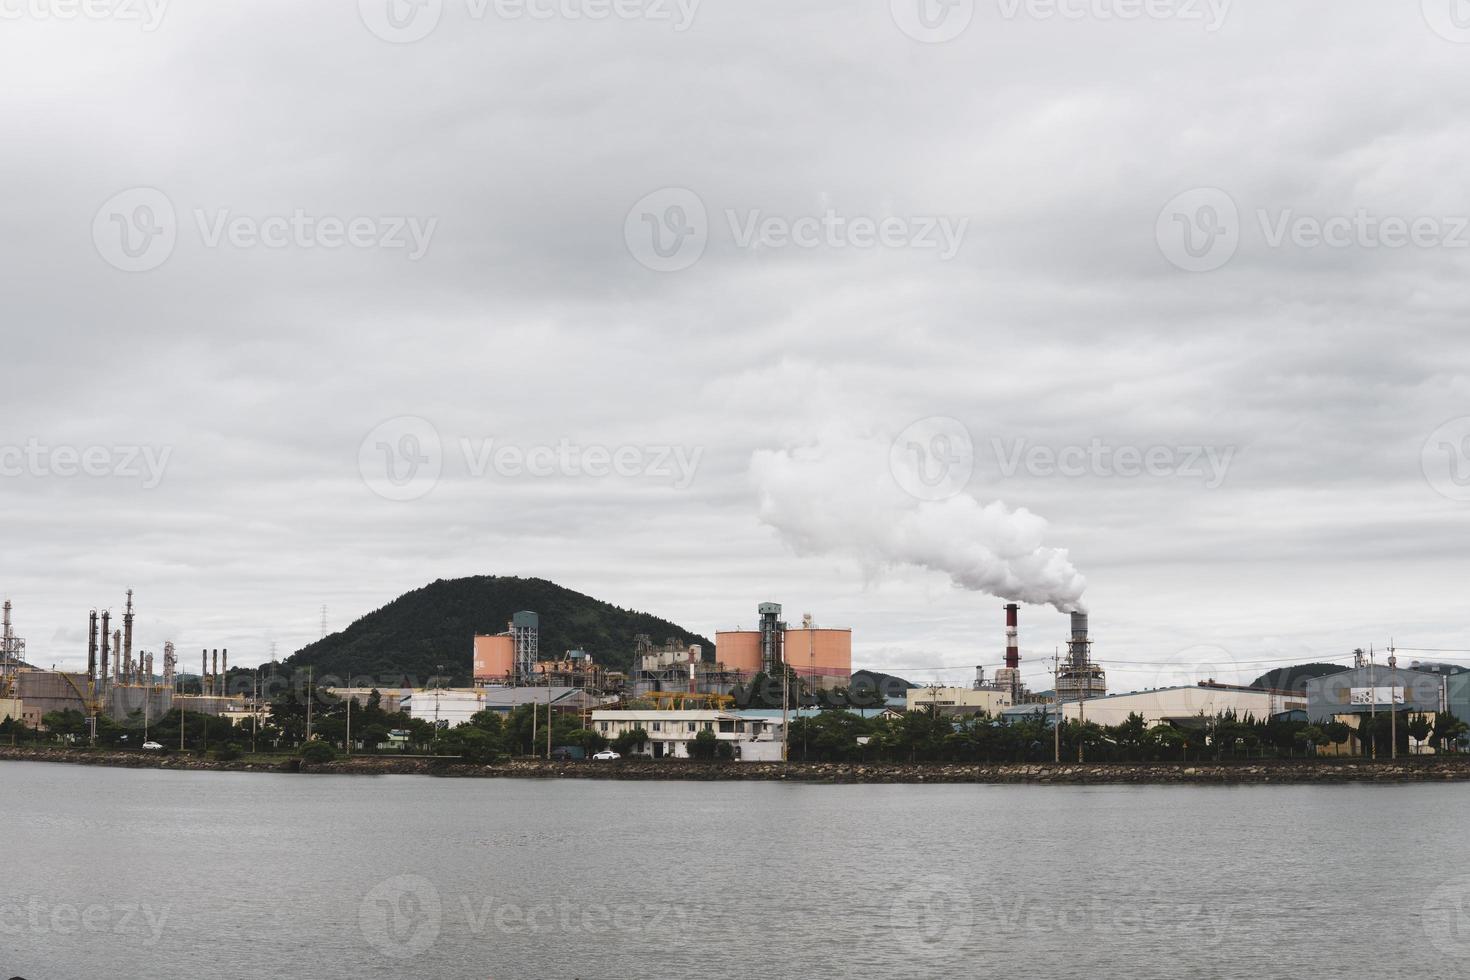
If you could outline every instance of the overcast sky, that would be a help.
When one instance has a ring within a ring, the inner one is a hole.
[[[870,517],[968,499],[1045,519],[1044,540],[1084,576],[1097,656],[1118,691],[1200,674],[1246,680],[1274,662],[1341,657],[1359,644],[1467,648],[1463,616],[1470,467],[1469,296],[1470,20],[1452,2],[1124,0],[892,0],[626,0],[227,2],[0,0],[0,195],[4,195],[0,581],[36,664],[84,663],[86,614],[137,590],[140,647],[229,647],[237,665],[287,655],[319,635],[323,604],[333,630],[429,580],[475,574],[536,576],[706,632],[752,623],[764,599],[855,630],[856,662],[923,680],[965,680],[1003,656],[1001,601],[867,546],[810,548],[771,521],[757,459],[833,460],[824,484],[860,511],[867,487],[886,488]],[[1038,687],[1067,620],[1045,604],[1021,611],[1024,667]]]

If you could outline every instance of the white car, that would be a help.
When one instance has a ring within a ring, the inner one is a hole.
[[[163,749],[163,745],[155,741],[150,740],[142,744],[141,748],[145,750],[158,751]]]
[[[610,749],[606,749],[593,755],[593,759],[600,761],[618,760],[621,758],[620,754]]]

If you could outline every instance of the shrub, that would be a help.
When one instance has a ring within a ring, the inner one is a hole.
[[[300,756],[303,761],[312,764],[318,764],[330,762],[336,760],[336,752],[330,744],[317,740],[312,740],[301,749]]]

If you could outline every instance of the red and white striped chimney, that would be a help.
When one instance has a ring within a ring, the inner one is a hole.
[[[1020,660],[1017,635],[1018,636],[1017,626],[1018,608],[1017,603],[1009,603],[1004,607],[1006,612],[1006,646],[1005,667],[1013,669],[1018,668]]]

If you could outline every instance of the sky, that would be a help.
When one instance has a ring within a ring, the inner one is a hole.
[[[1072,605],[1085,605],[1112,691],[1201,679],[1245,680],[1278,663],[1344,659],[1355,646],[1460,649],[1470,475],[1469,260],[1470,12],[1459,0],[1301,0],[1288,4],[1187,0],[386,0],[186,4],[152,0],[0,0],[3,387],[0,432],[0,581],[33,664],[84,664],[86,614],[137,597],[139,647],[228,648],[237,666],[285,655],[366,613],[431,580],[479,574],[536,576],[704,632],[754,624],[762,600],[854,632],[855,663],[926,682],[965,682],[1003,658],[1003,593],[1025,593],[1019,624],[1025,677],[1042,688]]]

